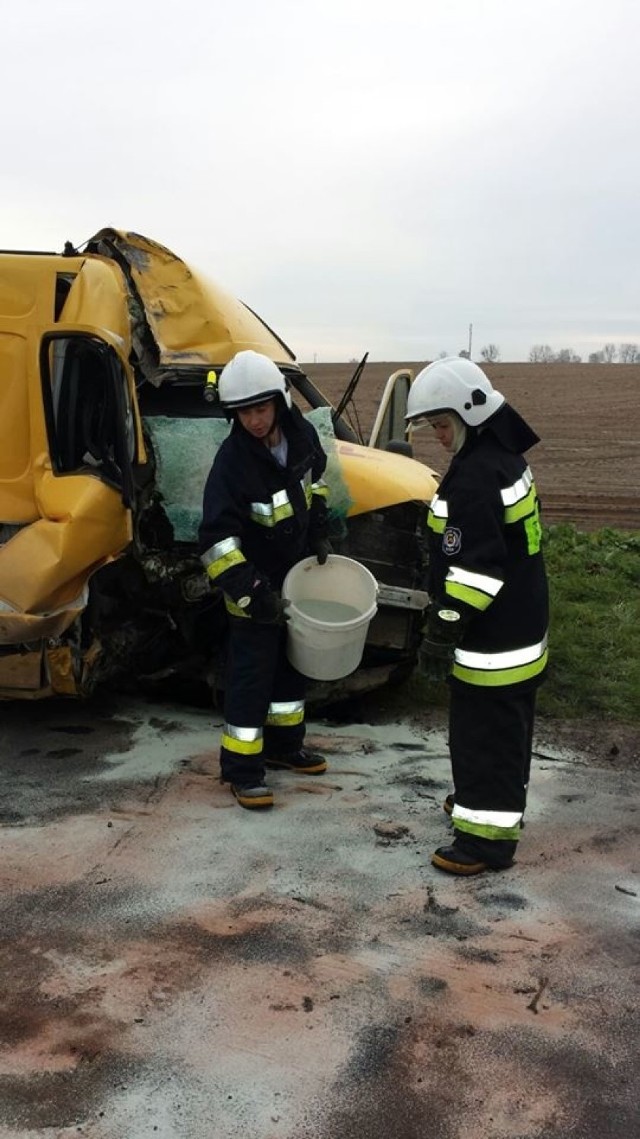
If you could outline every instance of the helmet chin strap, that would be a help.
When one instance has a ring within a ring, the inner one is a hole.
[[[281,442],[282,434],[280,426],[276,415],[270,433],[266,436],[264,441],[266,446],[272,448],[276,446]]]
[[[451,449],[453,454],[457,454],[463,447],[467,437],[468,428],[458,415],[455,412],[451,417],[453,428],[453,439]]]
[[[272,425],[268,435],[265,440],[266,444],[270,447],[277,446],[280,442],[282,437],[281,420],[282,414],[287,408],[286,400],[284,395],[277,395],[274,401],[274,417]]]

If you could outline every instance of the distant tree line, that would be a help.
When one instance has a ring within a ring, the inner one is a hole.
[[[618,345],[611,343],[606,343],[601,350],[590,353],[587,359],[588,363],[640,363],[640,351],[636,343],[622,343]],[[554,351],[549,345],[534,345],[529,354],[529,361],[535,363],[581,363],[581,357],[569,348]]]
[[[640,363],[640,351],[637,344],[633,343],[621,343],[617,348],[613,345],[605,345],[604,349],[599,352],[591,353],[588,358],[588,362],[593,363],[608,363],[612,362],[629,363]],[[613,354],[610,353],[610,349],[613,349]]]
[[[492,343],[485,346],[481,349],[480,354],[481,359],[487,363],[494,363],[499,361],[500,357],[500,350],[498,346]],[[466,348],[458,352],[458,357],[469,359],[471,354]],[[447,357],[449,353],[443,351],[438,354],[440,359]]]
[[[640,350],[637,344],[633,343],[606,343],[601,350],[590,353],[587,359],[587,363],[640,363]],[[528,358],[529,362],[541,364],[564,363],[582,363],[582,357],[570,348],[563,348],[557,351],[545,344],[536,344],[530,350]],[[486,363],[495,363],[500,361],[500,347],[494,343],[489,343],[481,348],[480,353],[481,360]],[[457,354],[461,357],[469,358],[469,351],[464,349]],[[449,353],[441,352],[439,358],[444,358]]]

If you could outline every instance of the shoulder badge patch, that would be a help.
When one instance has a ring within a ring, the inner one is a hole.
[[[462,543],[462,534],[460,529],[453,527],[447,527],[443,534],[442,545],[442,549],[445,555],[452,556],[456,554],[460,551]]]

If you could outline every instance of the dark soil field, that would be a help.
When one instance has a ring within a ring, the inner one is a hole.
[[[491,381],[529,422],[542,440],[528,455],[535,475],[546,522],[571,522],[586,530],[607,527],[640,530],[640,365],[555,364],[547,365],[520,363],[487,365],[485,370]],[[424,363],[377,363],[367,363],[355,393],[355,410],[364,435],[370,431],[387,377],[399,368],[408,367],[417,375]],[[354,363],[302,364],[306,373],[335,405],[356,368]],[[425,429],[414,434],[414,455],[440,472],[447,463],[446,455]]]

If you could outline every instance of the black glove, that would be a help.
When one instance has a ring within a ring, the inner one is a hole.
[[[434,640],[425,635],[420,645],[419,651],[424,655],[432,658],[449,662],[453,661],[455,649],[455,643],[441,640]]]
[[[313,545],[313,552],[315,553],[319,565],[324,565],[326,562],[329,555],[333,553],[333,549],[330,541],[326,538],[318,538]]]
[[[252,600],[247,610],[249,616],[258,623],[274,625],[285,625],[288,618],[287,610],[291,602],[283,599],[275,590],[265,589],[257,593]]]
[[[450,673],[456,646],[461,641],[466,622],[456,610],[437,604],[432,604],[429,609],[423,638],[418,651],[420,672],[435,681],[444,680]]]
[[[443,682],[450,674],[454,656],[455,646],[441,641],[431,641],[425,637],[420,644],[418,651],[418,668],[421,674],[435,682]]]

